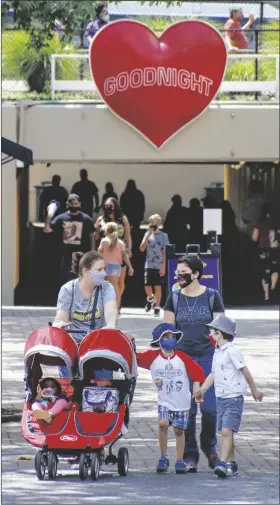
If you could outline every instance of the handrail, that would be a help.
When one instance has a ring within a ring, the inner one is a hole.
[[[276,96],[274,101],[279,102],[279,72],[280,68],[279,63],[279,54],[270,54],[250,53],[246,52],[230,53],[228,55],[228,60],[263,60],[274,59],[275,63],[276,79],[269,81],[250,81],[246,80],[240,81],[225,81],[223,82],[219,93],[269,93]],[[51,54],[51,97],[54,101],[56,91],[63,91],[92,92],[97,90],[97,89],[93,80],[56,80],[56,60],[69,59],[78,59],[89,60],[89,55],[82,53],[78,54]],[[219,102],[219,100],[214,100],[214,102]],[[234,103],[239,103],[236,99]],[[256,101],[252,102],[247,103],[256,103]]]

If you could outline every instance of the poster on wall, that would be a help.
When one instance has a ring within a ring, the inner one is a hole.
[[[150,28],[140,22],[129,20],[121,20],[110,23],[97,32],[90,45],[90,64],[92,76],[99,93],[111,111],[141,134],[157,149],[161,147],[184,127],[200,116],[207,108],[217,94],[223,80],[227,58],[227,51],[223,38],[215,28],[205,22],[193,20],[177,22],[168,27],[159,38]]]

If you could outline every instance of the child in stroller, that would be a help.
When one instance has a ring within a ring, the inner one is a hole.
[[[35,401],[32,405],[32,410],[36,419],[40,419],[50,424],[52,421],[54,416],[58,414],[62,411],[67,407],[68,403],[61,391],[61,386],[58,381],[52,378],[47,377],[43,379],[37,387],[37,393]]]

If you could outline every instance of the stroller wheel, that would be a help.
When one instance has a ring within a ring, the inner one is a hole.
[[[46,472],[46,468],[48,463],[47,460],[47,454],[45,453],[40,449],[41,450],[37,450],[35,457],[35,468],[37,476],[39,480],[43,480]]]
[[[93,481],[97,481],[99,477],[100,469],[100,458],[98,453],[96,452],[92,454],[91,461],[91,478]]]
[[[52,452],[49,452],[48,455],[48,475],[51,480],[56,478],[57,474],[57,459],[56,455]]]
[[[83,452],[80,454],[79,461],[79,476],[81,480],[86,480],[88,476],[89,466],[89,461],[88,457],[85,452]]]
[[[126,476],[128,472],[129,464],[129,456],[128,449],[126,448],[120,448],[118,452],[118,472],[120,476]]]

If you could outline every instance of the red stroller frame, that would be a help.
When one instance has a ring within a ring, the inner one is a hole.
[[[23,411],[21,427],[24,438],[37,448],[35,459],[35,467],[38,478],[43,479],[48,468],[49,478],[56,478],[58,461],[75,457],[79,458],[79,475],[81,480],[85,480],[90,470],[92,480],[98,480],[101,464],[117,463],[119,475],[126,475],[128,470],[128,452],[126,448],[120,448],[117,458],[112,452],[112,447],[123,435],[127,430],[129,419],[129,409],[133,396],[136,381],[137,369],[136,359],[133,346],[129,338],[119,330],[107,329],[96,330],[87,335],[82,342],[79,349],[71,336],[63,330],[51,327],[45,327],[33,332],[28,339],[25,348],[24,354],[27,396]],[[70,410],[63,411],[55,417],[50,425],[43,421],[35,420],[35,430],[31,426],[34,421],[31,406],[35,397],[37,384],[42,376],[41,365],[67,366],[69,378],[56,378],[60,383],[70,401],[72,393],[71,382],[74,387],[81,386],[87,381],[93,370],[99,370],[105,367],[115,372],[121,370],[124,380],[113,380],[113,387],[119,391],[120,399],[117,412],[108,412],[100,413],[79,411],[79,403],[72,403]],[[75,370],[78,370],[78,377],[72,382]],[[104,447],[109,445],[109,452],[106,457]]]

